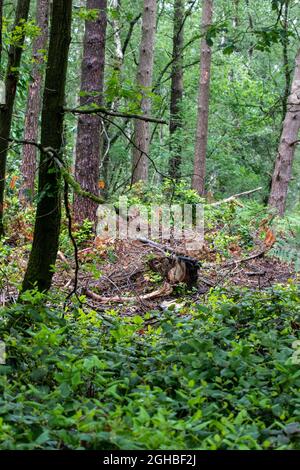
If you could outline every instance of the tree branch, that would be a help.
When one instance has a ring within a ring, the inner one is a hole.
[[[103,107],[97,107],[88,109],[72,108],[65,108],[64,111],[68,113],[77,114],[101,114],[109,116],[125,118],[129,119],[133,119],[160,124],[168,124],[167,121],[148,116],[136,114],[117,112],[111,111]]]

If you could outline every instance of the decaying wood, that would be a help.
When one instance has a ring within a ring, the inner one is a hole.
[[[105,303],[103,304],[114,303],[135,302],[154,299],[160,297],[166,296],[171,294],[173,290],[172,286],[168,283],[164,283],[164,285],[159,289],[150,293],[139,296],[134,296],[130,297],[120,296],[109,297],[101,296],[93,292],[88,289],[83,289],[83,294],[92,299],[98,302]]]
[[[190,286],[195,285],[198,279],[198,271],[200,267],[200,263],[199,260],[180,254],[172,248],[164,246],[145,238],[141,237],[138,240],[156,249],[165,256],[162,259],[150,260],[149,264],[152,269],[157,271],[164,275],[171,284],[174,284],[183,282]]]

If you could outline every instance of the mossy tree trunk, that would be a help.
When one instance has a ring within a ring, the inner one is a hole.
[[[50,288],[58,249],[61,217],[61,175],[54,162],[48,154],[40,153],[38,199],[33,243],[27,270],[23,282],[22,291],[26,291],[36,286],[40,292],[46,291]],[[61,155],[63,144],[63,124],[64,116],[63,112],[69,47],[71,35],[72,0],[53,0],[49,49],[43,103],[41,129],[41,145],[45,148],[51,148]]]
[[[18,82],[19,80],[19,70],[23,49],[24,39],[23,28],[22,30],[22,34],[18,35],[18,40],[12,44],[9,49],[6,75],[5,79],[6,97],[6,104],[0,107],[0,237],[4,235],[3,217],[4,205],[5,179],[6,177],[6,166],[8,149],[9,145],[8,140],[10,138],[13,110]],[[18,0],[17,5],[14,27],[13,28],[19,27],[22,22],[27,21],[29,12],[30,0]]]

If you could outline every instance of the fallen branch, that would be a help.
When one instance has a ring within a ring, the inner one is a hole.
[[[65,266],[68,271],[71,271],[72,269],[72,267],[71,267],[69,262],[63,253],[64,252],[58,251],[57,254],[57,258],[64,263]]]
[[[262,187],[260,187],[255,189],[239,193],[231,196],[225,199],[218,201],[214,203],[210,204],[210,206],[216,206],[226,203],[234,201],[242,206],[241,203],[238,203],[239,202],[235,200],[238,198],[244,196],[249,195],[255,192],[262,190]]]
[[[161,288],[154,291],[150,293],[139,296],[127,297],[123,296],[119,296],[109,297],[101,296],[85,288],[82,293],[88,297],[98,302],[105,303],[103,304],[113,303],[136,302],[147,300],[151,300],[152,299],[169,295],[172,293],[173,289],[171,285],[166,282]]]
[[[270,247],[266,247],[260,251],[245,258],[241,259],[234,260],[221,266],[224,267],[228,267],[232,266],[245,262],[250,261],[257,258],[264,256],[264,255],[268,250],[269,252]]]
[[[152,117],[144,115],[126,113],[111,111],[103,107],[97,107],[92,108],[88,109],[72,108],[65,108],[64,111],[68,113],[75,114],[103,114],[108,116],[139,120],[149,122],[160,124],[167,124],[167,121]]]

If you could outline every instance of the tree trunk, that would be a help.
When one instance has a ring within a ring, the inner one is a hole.
[[[171,84],[170,115],[170,124],[169,128],[170,136],[170,154],[169,173],[171,178],[178,179],[180,175],[181,154],[182,148],[180,137],[178,133],[182,128],[181,108],[183,96],[183,57],[184,35],[184,8],[185,0],[175,0],[174,7],[174,20],[173,43],[173,57]]]
[[[210,81],[211,67],[211,58],[212,52],[210,47],[207,42],[205,35],[212,23],[213,9],[213,0],[203,0],[202,19],[202,34],[204,35],[201,41],[201,55],[200,76],[198,105],[198,116],[194,160],[194,172],[192,184],[192,188],[196,190],[200,195],[204,195],[205,191],[206,159],[208,132],[209,102]]]
[[[288,105],[281,136],[272,181],[272,185],[269,200],[269,206],[274,208],[277,210],[278,214],[282,216],[285,212],[289,181],[291,179],[293,160],[300,127],[300,48],[296,57],[296,64],[291,89],[291,93],[288,100]]]
[[[131,39],[134,29],[134,27],[141,17],[141,13],[137,13],[139,14],[130,21],[126,36],[122,46],[120,33],[122,26],[118,20],[113,20],[112,24],[114,32],[115,52],[113,63],[114,72],[117,76],[118,80],[122,81],[122,74],[125,54]],[[113,118],[111,122],[107,122],[105,125],[106,132],[103,136],[103,142],[101,168],[101,178],[105,185],[105,186],[101,191],[101,196],[107,199],[110,187],[109,169],[110,165],[110,150],[119,137],[123,135],[121,131],[117,130],[113,136],[111,136],[111,129],[113,127]],[[120,101],[120,97],[107,101],[106,107],[117,112]],[[118,11],[120,13],[121,4],[120,0],[111,0],[111,7]],[[126,130],[126,126],[129,121],[128,117],[124,122],[123,129]]]
[[[154,52],[154,47],[156,23],[156,18],[157,4],[156,0],[144,0],[144,7],[142,21],[142,35],[141,39],[139,61],[137,77],[137,84],[140,88],[143,96],[141,102],[141,112],[144,114],[149,114],[151,109],[151,100],[148,95],[151,90],[152,83]],[[146,155],[149,151],[150,139],[150,130],[149,123],[136,120],[134,126],[134,140],[136,148],[133,149],[132,183],[135,183],[140,180],[147,181],[148,177],[148,160]]]
[[[8,150],[8,140],[10,135],[12,120],[13,109],[19,77],[19,69],[23,50],[24,38],[24,34],[20,34],[19,43],[11,45],[9,49],[6,76],[5,80],[6,98],[6,104],[0,108],[0,237],[4,235],[3,218],[4,198],[7,156]],[[27,21],[30,3],[30,0],[18,0],[16,12],[14,28],[19,27],[22,22]]]
[[[23,291],[31,289],[36,285],[39,291],[47,291],[50,287],[57,255],[59,240],[61,213],[61,199],[60,195],[61,185],[61,175],[54,161],[46,154],[41,152],[40,158],[39,171],[38,201],[36,215],[33,243],[29,261],[22,288]],[[44,148],[51,148],[61,155],[63,144],[63,126],[64,116],[63,111],[68,60],[68,55],[71,33],[72,0],[53,0],[49,49],[43,101],[41,132],[41,143]]]
[[[250,10],[249,0],[246,0],[246,6],[248,14],[249,28],[249,29],[252,35],[254,31],[254,23]],[[251,40],[251,44],[250,47],[248,51],[249,55],[249,58],[252,59],[254,48],[254,46]]]
[[[33,47],[33,57],[34,65],[32,75],[32,81],[29,87],[29,93],[25,121],[25,125],[24,140],[38,141],[38,130],[41,101],[41,94],[43,74],[42,66],[44,62],[44,51],[47,47],[48,33],[48,22],[49,0],[38,0],[37,5],[36,22],[41,31],[40,34],[34,42]],[[24,145],[23,150],[23,156],[21,170],[22,182],[19,194],[20,202],[25,205],[31,203],[34,195],[34,187],[36,167],[36,147],[29,145]]]
[[[121,73],[124,57],[122,47],[121,37],[120,35],[121,27],[118,19],[114,18],[111,20],[113,32],[114,37],[115,51],[113,63],[113,69],[119,74]],[[111,0],[111,8],[120,15],[120,0]]]
[[[284,12],[282,13],[283,17],[281,22],[283,29],[285,33],[282,37],[281,40],[283,52],[283,63],[285,78],[285,87],[284,94],[282,98],[282,122],[284,121],[287,111],[287,104],[290,91],[291,81],[291,75],[288,52],[289,48],[289,39],[288,35],[289,23],[289,0],[285,0],[285,1],[282,7]]]
[[[111,0],[110,6],[117,14],[117,18],[113,18],[110,22],[112,26],[115,50],[112,55],[113,73],[116,81],[121,82],[122,78],[121,76],[124,59],[124,57],[120,33],[122,28],[119,21],[120,9],[120,0]],[[109,135],[109,130],[112,124],[107,122],[105,126],[106,131],[103,136],[101,152],[100,177],[104,184],[100,191],[101,195],[106,199],[108,195],[108,177],[109,157],[109,153],[111,142]],[[119,102],[118,96],[116,99],[107,100],[106,107],[113,111],[117,111]]]
[[[86,21],[83,58],[82,64],[81,87],[82,96],[80,98],[80,106],[95,105],[101,105],[103,101],[104,71],[105,59],[105,44],[107,17],[106,12],[107,4],[107,0],[87,0],[87,9],[99,9],[99,15],[97,20],[90,21]],[[88,191],[93,194],[99,195],[99,174],[101,143],[101,118],[96,115],[81,115],[78,120],[76,151],[75,173],[75,177],[83,189]],[[97,204],[89,199],[74,194],[74,213],[75,221],[80,224],[86,219],[96,223],[96,218]]]
[[[2,52],[3,47],[2,43],[2,39],[3,19],[2,21],[3,13],[3,0],[0,0],[0,64],[1,66]]]

